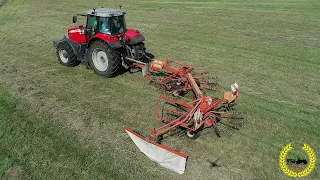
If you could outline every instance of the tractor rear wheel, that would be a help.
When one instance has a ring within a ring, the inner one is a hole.
[[[88,60],[90,65],[94,70],[96,74],[106,77],[113,77],[120,67],[120,55],[118,51],[116,51],[107,45],[106,42],[100,41],[95,41],[91,46],[88,53]]]
[[[142,62],[146,61],[147,62],[148,60],[144,58],[145,50],[146,50],[145,46],[143,42],[139,43],[135,45],[132,47],[132,51],[133,59],[139,60],[140,61],[144,61]]]
[[[59,61],[62,65],[72,67],[77,66],[80,62],[81,61],[77,61],[76,55],[71,46],[68,42],[62,42],[58,44],[56,53]]]

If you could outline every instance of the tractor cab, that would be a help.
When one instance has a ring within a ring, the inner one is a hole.
[[[73,23],[77,23],[77,16],[83,16],[87,17],[86,24],[85,26],[81,26],[69,28],[68,33],[69,38],[73,40],[79,44],[84,43],[89,43],[92,38],[96,37],[101,38],[106,40],[104,41],[110,41],[106,39],[108,39],[112,36],[117,36],[115,37],[123,36],[127,31],[124,14],[125,16],[126,12],[120,9],[104,8],[94,8],[86,12],[88,14],[78,14],[73,17]],[[137,36],[142,34],[136,34],[133,36]]]
[[[98,32],[110,35],[113,35],[122,34],[126,32],[126,27],[124,15],[125,15],[125,11],[108,8],[100,8],[96,9],[88,10],[87,15],[87,23],[86,27],[89,32],[90,30],[90,35],[93,36]]]

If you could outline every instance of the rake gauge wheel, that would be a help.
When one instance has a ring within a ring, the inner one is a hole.
[[[192,132],[187,130],[186,135],[188,138],[192,139],[196,139],[200,136],[200,132]]]

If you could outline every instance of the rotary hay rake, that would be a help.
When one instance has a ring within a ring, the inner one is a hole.
[[[180,84],[180,87],[173,90],[171,85],[164,86],[171,89],[167,92],[175,96],[162,95],[159,99],[156,105],[156,118],[167,124],[159,128],[154,129],[150,131],[150,138],[157,141],[161,140],[163,135],[172,130],[178,127],[186,130],[186,135],[189,137],[194,139],[198,137],[200,131],[208,127],[212,127],[215,131],[216,135],[220,138],[220,133],[216,123],[223,121],[229,120],[228,116],[234,115],[233,108],[235,104],[235,99],[237,99],[239,95],[239,88],[237,83],[232,85],[232,92],[224,92],[224,91],[206,87],[208,91],[213,91],[214,94],[223,94],[223,97],[207,95],[200,90],[200,87],[204,89],[204,86],[199,86],[196,80],[190,73],[186,73],[184,77],[187,81],[174,80],[175,84]],[[184,95],[184,96],[177,95],[177,92]],[[190,98],[186,97],[191,94]],[[169,79],[168,82],[173,83]],[[162,108],[160,104],[163,104]]]
[[[150,82],[154,84],[161,89],[170,94],[179,95],[183,95],[189,91],[193,89],[188,79],[187,74],[190,73],[200,89],[217,90],[213,88],[217,86],[216,78],[211,77],[207,76],[209,72],[205,72],[192,73],[193,69],[189,66],[185,64],[177,62],[168,59],[165,61],[155,60],[150,64],[145,63],[141,64],[137,64],[137,67],[142,69],[143,76],[150,79]]]
[[[197,94],[195,90],[192,91],[193,100],[185,97],[177,96],[180,98],[166,96],[167,95],[162,95],[159,99],[156,105],[156,118],[167,124],[159,128],[154,129],[150,131],[150,137],[155,140],[161,140],[163,135],[172,130],[178,127],[186,130],[186,135],[193,139],[197,138],[200,134],[199,132],[204,129],[208,127],[212,127],[219,138],[220,136],[220,132],[217,126],[219,122],[230,123],[230,116],[236,115],[234,114],[233,107],[235,104],[234,100],[238,97],[238,91],[231,92],[223,92],[224,96],[222,98],[220,97],[205,95],[200,91]],[[234,86],[238,86],[235,83]]]
[[[170,169],[180,174],[184,172],[187,156],[179,152],[177,152],[161,144],[160,144],[164,134],[177,128],[186,130],[186,135],[191,138],[195,139],[199,136],[199,132],[205,128],[212,127],[219,138],[221,134],[216,124],[230,121],[235,114],[234,109],[235,101],[239,96],[239,88],[238,83],[231,84],[231,92],[226,92],[213,88],[212,85],[216,85],[216,83],[209,82],[205,72],[193,73],[190,66],[167,59],[166,61],[153,60],[151,64],[141,63],[136,64],[137,67],[142,69],[142,72],[145,78],[149,78],[151,82],[155,83],[164,89],[166,93],[161,96],[156,104],[156,118],[166,124],[158,128],[151,129],[148,139],[142,136],[125,126],[126,131],[141,151],[154,161],[165,167]],[[212,94],[220,94],[219,96],[211,95]]]

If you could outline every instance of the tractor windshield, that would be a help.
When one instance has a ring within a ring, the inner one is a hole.
[[[107,34],[111,34],[110,29],[109,22],[109,18],[107,17],[100,17],[99,20],[99,32],[101,32]]]
[[[121,16],[116,16],[110,17],[110,23],[109,21],[111,29],[111,34],[118,34],[125,33],[126,29],[126,26],[124,17],[123,15]]]
[[[110,34],[120,34],[125,32],[126,30],[126,26],[124,16],[115,16],[111,17],[101,17],[99,18],[100,23],[99,23],[100,28],[99,31],[103,33]]]

